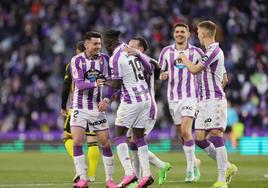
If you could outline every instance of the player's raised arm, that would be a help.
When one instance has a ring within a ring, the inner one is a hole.
[[[158,60],[156,60],[152,58],[151,57],[150,62],[154,67],[154,80],[159,80],[160,79],[161,69],[157,61]]]
[[[188,59],[185,55],[186,54],[181,53],[178,58],[181,60],[192,74],[197,74],[203,70],[205,68],[203,64],[201,63],[199,63],[195,64]],[[203,61],[203,58],[202,59]]]
[[[145,69],[145,71],[150,72],[151,72],[152,68],[152,64],[150,63],[151,59],[150,57],[138,50],[128,46],[129,47],[125,48],[125,50],[129,55],[133,55],[139,57],[143,66]]]
[[[73,61],[72,59],[71,66],[72,78],[73,78],[75,86],[80,90],[93,89],[99,86],[103,85],[104,81],[99,79],[95,81],[89,81],[85,79],[84,73],[82,69],[82,65],[85,60],[84,58],[80,56],[76,56],[74,59]]]
[[[169,47],[165,47],[164,50],[163,48],[160,54],[158,62],[160,70],[160,72],[159,79],[162,80],[167,80],[168,78],[168,65],[165,55],[166,57],[167,52],[168,54]]]

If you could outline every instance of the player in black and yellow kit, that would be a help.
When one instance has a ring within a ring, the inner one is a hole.
[[[71,74],[70,69],[70,64],[69,62],[66,66],[65,71],[63,87],[62,96],[61,111],[61,115],[66,116],[66,119],[64,125],[64,141],[65,147],[69,155],[73,158],[73,140],[71,134],[70,121],[71,113],[72,109],[67,110],[67,102],[70,94],[72,95],[73,90],[73,86]],[[89,132],[89,130],[87,127],[86,132],[88,147],[88,178],[91,182],[95,181],[95,175],[98,162],[100,155],[99,149],[96,138],[96,133],[93,132]],[[76,54],[82,53],[85,49],[83,40],[76,43]],[[79,176],[76,175],[73,180],[75,182],[79,180]]]

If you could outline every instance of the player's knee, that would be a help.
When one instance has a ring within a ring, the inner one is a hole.
[[[74,146],[78,146],[83,144],[83,138],[78,138],[80,137],[76,138],[78,137],[74,138],[73,139],[73,144]]]
[[[87,142],[89,143],[93,142],[97,142],[96,136],[89,135],[88,137],[87,135]]]
[[[117,137],[121,136],[125,136],[128,130],[128,128],[120,126],[116,126],[116,135]]]
[[[202,149],[207,148],[210,144],[211,143],[207,140],[206,139],[202,140],[197,140],[196,138],[195,143],[195,144],[201,148]]]
[[[222,137],[223,135],[223,130],[219,129],[214,129],[216,130],[211,130],[209,133],[210,136],[217,136]]]
[[[133,136],[134,140],[136,140],[140,138],[143,138],[144,137],[144,133],[145,129],[141,128],[136,128],[134,129],[133,130]]]
[[[213,144],[216,148],[224,146],[224,140],[222,136],[217,136],[219,135],[213,136],[211,134],[209,139]]]
[[[63,139],[64,143],[68,140],[73,138],[71,137],[73,136],[66,135]]]
[[[183,139],[187,141],[188,140],[192,140],[192,134],[189,132],[185,130],[181,130],[181,137],[183,137]]]
[[[135,151],[133,150],[138,150],[138,148],[135,142],[134,141],[134,140],[130,142],[129,143],[130,150]]]
[[[110,143],[109,139],[103,139],[99,141],[101,142],[100,143],[101,147],[108,148],[106,147],[110,147]]]
[[[86,143],[88,144],[88,147],[94,146],[98,146],[98,142],[97,141],[94,141]]]

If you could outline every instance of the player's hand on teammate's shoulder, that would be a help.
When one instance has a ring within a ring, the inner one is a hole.
[[[61,111],[60,112],[62,116],[67,116],[67,110],[65,109],[61,109]]]
[[[127,55],[135,55],[133,56],[139,55],[139,51],[136,49],[132,48],[128,46],[129,47],[127,47],[123,50],[129,54]]]
[[[163,71],[165,72],[161,72],[160,75],[160,80],[167,80],[168,78],[168,71]]]
[[[102,112],[106,111],[109,104],[106,100],[102,99],[99,103],[98,105],[98,109],[101,113]]]

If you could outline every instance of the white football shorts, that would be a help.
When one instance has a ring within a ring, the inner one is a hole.
[[[94,132],[102,130],[108,129],[109,127],[106,116],[105,112],[99,112],[98,109],[89,110],[79,109],[73,109],[71,116],[70,123],[71,127],[77,126],[86,129],[87,125],[88,127],[90,132]]]
[[[189,117],[193,117],[194,119],[195,115],[197,102],[197,99],[195,98],[188,98],[186,99],[182,99],[178,101],[169,101],[169,107],[170,113],[172,117],[174,124],[177,125],[181,124],[181,121],[182,117],[186,116]]]
[[[226,99],[208,99],[210,100],[206,100],[198,102],[197,107],[197,115],[195,123],[195,129],[198,130],[205,130],[218,129],[225,130],[227,123],[227,103]]]

